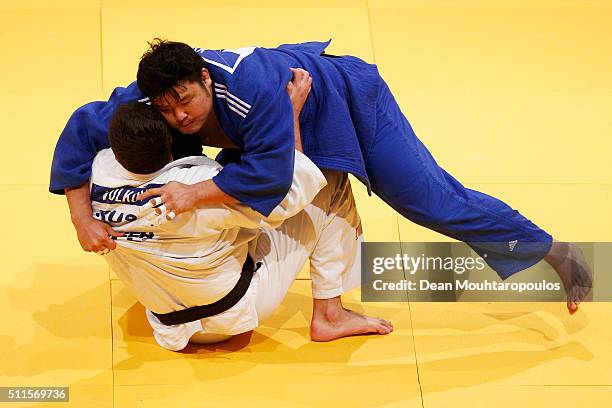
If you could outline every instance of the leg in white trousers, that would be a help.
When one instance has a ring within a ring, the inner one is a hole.
[[[358,286],[360,282],[360,244],[362,240],[360,221],[347,175],[336,171],[324,171],[328,184],[302,212],[287,220],[277,229],[267,229],[259,236],[251,254],[256,262],[262,262],[262,266],[256,273],[258,287],[256,294],[256,308],[260,324],[270,317],[282,302],[305,262],[310,259],[310,272],[312,280],[312,291],[314,299],[327,299],[339,296],[343,293]],[[193,335],[190,341],[197,343],[211,343],[224,340],[232,336],[201,332]]]

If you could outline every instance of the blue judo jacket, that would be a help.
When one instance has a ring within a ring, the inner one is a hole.
[[[213,81],[213,105],[215,113],[224,132],[242,151],[239,163],[224,163],[225,167],[213,180],[222,190],[266,216],[288,193],[293,172],[294,146],[293,113],[286,87],[292,76],[289,67],[299,67],[308,71],[313,78],[312,89],[300,116],[301,134],[304,153],[320,168],[334,169],[354,174],[371,190],[364,162],[375,135],[375,103],[381,82],[377,67],[352,56],[337,57],[323,54],[330,41],[282,45],[273,49],[250,47],[233,50],[208,50],[195,48],[196,52],[204,59]],[[133,82],[126,88],[116,88],[107,102],[92,102],[81,107],[71,116],[56,145],[51,171],[50,192],[62,194],[65,188],[78,187],[89,180],[93,159],[98,151],[110,147],[107,132],[112,114],[120,104],[135,100],[148,101]],[[222,152],[218,158],[222,162],[227,152]]]

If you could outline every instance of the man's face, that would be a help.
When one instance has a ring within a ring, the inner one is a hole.
[[[178,98],[169,93],[160,96],[153,100],[154,107],[161,113],[168,124],[179,131],[184,134],[193,134],[198,132],[210,116],[212,109],[212,96],[210,88],[211,81],[207,71],[203,70],[202,82],[182,82],[175,86],[174,88],[178,94]]]

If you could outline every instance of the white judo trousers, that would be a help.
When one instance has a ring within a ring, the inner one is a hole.
[[[218,339],[251,330],[272,313],[281,302],[304,263],[310,258],[314,297],[322,298],[334,297],[359,284],[360,222],[346,175],[336,172],[322,173],[306,156],[296,151],[293,183],[285,198],[267,218],[243,205],[208,206],[178,216],[171,222],[159,223],[151,217],[153,210],[143,212],[142,203],[135,201],[136,193],[144,189],[174,181],[191,184],[211,178],[222,169],[219,164],[205,157],[184,158],[171,163],[154,174],[144,176],[130,173],[118,164],[109,148],[98,153],[92,167],[92,206],[95,216],[127,235],[117,239],[117,248],[104,257],[125,285],[145,307],[156,340],[162,347],[172,350],[183,349],[195,333],[207,336],[199,341],[212,341],[213,333]],[[214,302],[230,291],[238,280],[247,252],[262,266],[255,274],[246,294],[231,308],[217,315],[184,324],[165,326],[150,312],[165,313]]]
[[[303,211],[285,221],[277,229],[265,228],[252,245],[249,252],[256,262],[262,262],[262,267],[254,274],[255,298],[255,306],[259,322],[263,322],[272,315],[282,302],[306,261],[310,261],[310,274],[312,281],[312,296],[316,299],[327,299],[336,297],[360,285],[360,252],[363,239],[360,222],[350,184],[346,174],[335,171],[322,170],[329,184],[319,192],[310,205],[306,206]],[[225,340],[232,336],[207,333],[199,330],[191,338],[191,342],[203,344]]]

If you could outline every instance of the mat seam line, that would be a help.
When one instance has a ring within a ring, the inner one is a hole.
[[[104,75],[103,71],[104,67],[103,60],[103,40],[102,17],[102,0],[100,0],[99,13],[99,35],[100,57],[100,78],[101,90],[100,88],[102,95],[104,92]]]
[[[414,332],[414,323],[413,325],[411,306],[409,295],[409,291],[406,289],[406,295],[409,313],[411,329],[411,333],[413,344],[415,364],[418,386],[419,384],[419,391],[421,403],[421,407],[424,408],[424,401],[421,381],[420,376],[418,360],[416,342]],[[396,213],[395,219],[398,237],[399,241],[400,250],[403,254],[401,234],[399,224],[399,214]],[[408,280],[406,276],[406,270],[402,265],[402,272],[404,280]]]
[[[368,25],[370,37],[370,42],[373,60],[374,60],[373,63],[376,64],[376,57],[374,45],[373,31],[372,26],[371,16],[369,4],[369,0],[365,0],[366,12],[367,10]]]

